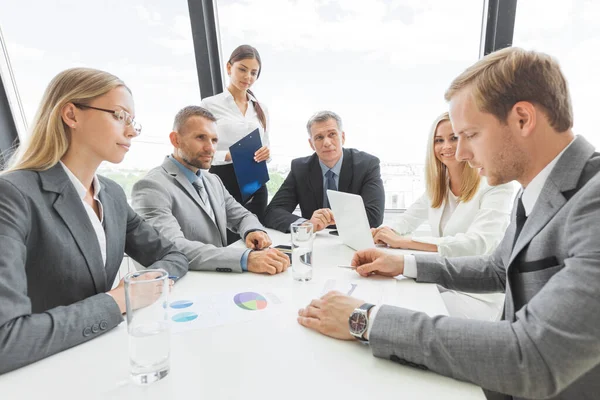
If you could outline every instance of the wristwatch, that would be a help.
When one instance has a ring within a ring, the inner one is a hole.
[[[354,310],[348,320],[350,333],[356,338],[362,342],[367,342],[364,336],[368,328],[368,324],[369,320],[368,316],[368,312],[375,304],[365,303]]]

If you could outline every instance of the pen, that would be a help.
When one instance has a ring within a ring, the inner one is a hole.
[[[169,276],[168,278],[174,281],[176,281],[180,278],[177,276]]]
[[[354,269],[358,268],[356,266],[346,265],[338,265],[339,268],[347,268]]]

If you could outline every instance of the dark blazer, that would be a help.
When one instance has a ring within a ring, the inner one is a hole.
[[[26,365],[94,338],[117,326],[123,318],[115,301],[105,293],[110,290],[118,272],[124,252],[142,264],[154,268],[163,268],[171,274],[182,277],[186,272],[188,263],[184,255],[132,210],[121,187],[109,179],[99,177],[102,189],[98,195],[103,206],[107,248],[106,265],[102,264],[102,258],[96,235],[80,198],[61,165],[57,164],[48,170],[41,172],[25,170],[0,174],[0,374]]]
[[[284,182],[268,206],[265,215],[263,225],[284,232],[289,232],[291,223],[299,219],[297,215],[292,214],[299,203],[303,218],[310,219],[314,211],[323,208],[323,177],[317,154],[315,153],[311,156],[292,160],[291,170]],[[383,222],[385,199],[385,193],[380,173],[379,158],[355,149],[343,149],[343,159],[339,179],[338,191],[360,195],[363,199],[370,227],[379,227]]]

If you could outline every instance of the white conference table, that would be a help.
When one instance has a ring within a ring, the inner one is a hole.
[[[166,399],[305,399],[340,399],[351,398],[396,399],[485,399],[482,390],[474,385],[374,357],[369,346],[353,341],[342,341],[329,338],[300,326],[296,320],[296,311],[321,294],[328,280],[344,281],[369,280],[365,285],[382,285],[387,293],[386,302],[435,315],[448,315],[435,284],[418,284],[411,280],[396,280],[380,278],[362,278],[352,270],[337,267],[350,262],[354,251],[341,244],[340,238],[320,231],[315,239],[313,280],[309,282],[293,281],[290,270],[275,276],[202,272],[190,272],[174,286],[172,296],[262,288],[270,288],[287,294],[285,308],[278,316],[173,334],[171,338],[171,371],[166,378],[147,386],[137,386],[129,380],[128,339],[125,322],[98,338],[33,364],[0,376],[0,399],[58,398],[62,400],[89,398],[139,400]],[[274,244],[289,244],[289,236],[269,230]]]

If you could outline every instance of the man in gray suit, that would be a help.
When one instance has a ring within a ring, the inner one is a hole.
[[[494,254],[484,257],[441,258],[435,255],[397,256],[373,250],[358,251],[351,263],[362,276],[378,274],[390,277],[403,274],[420,282],[432,282],[453,289],[471,292],[506,292],[503,319],[497,323],[444,317],[430,317],[425,314],[391,306],[372,307],[359,300],[331,292],[299,312],[299,322],[324,334],[343,339],[357,338],[369,341],[374,355],[406,365],[426,369],[480,385],[489,399],[597,399],[600,392],[600,186],[600,156],[582,136],[574,137],[571,104],[566,82],[555,60],[544,54],[509,48],[488,55],[456,78],[446,93],[453,127],[459,139],[456,157],[481,170],[491,184],[496,185],[516,180],[522,185],[509,228]]]
[[[290,263],[289,258],[277,249],[269,248],[272,242],[257,218],[237,202],[228,192],[218,176],[202,170],[209,170],[217,142],[216,119],[210,112],[201,107],[189,106],[184,108],[176,115],[173,130],[170,134],[170,141],[174,147],[173,154],[165,158],[162,165],[151,170],[146,177],[136,183],[132,192],[133,208],[164,235],[175,243],[176,247],[188,257],[190,270],[226,272],[237,272],[248,271],[258,273],[276,274],[285,271]],[[240,234],[245,241],[247,248],[227,247],[226,228]]]

